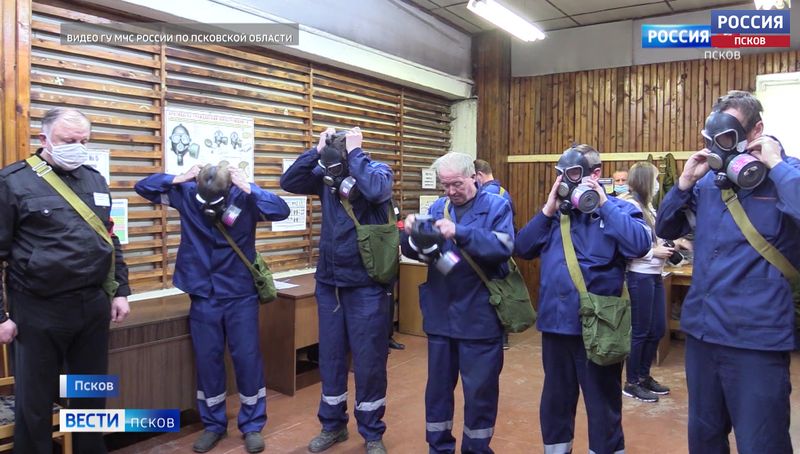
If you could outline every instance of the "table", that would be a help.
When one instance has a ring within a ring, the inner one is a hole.
[[[419,336],[425,336],[422,326],[422,316],[419,301],[419,285],[426,281],[428,268],[426,264],[408,259],[403,259],[399,266],[399,332]]]
[[[680,331],[680,320],[672,320],[672,307],[675,296],[675,290],[679,287],[688,287],[691,285],[692,265],[685,265],[677,268],[671,267],[666,267],[663,276],[663,283],[665,291],[665,306],[666,328],[665,333],[658,345],[656,360],[656,365],[660,365],[668,355],[670,347],[671,331]]]
[[[119,376],[120,392],[119,397],[107,399],[107,408],[170,408],[185,410],[194,408],[196,403],[196,373],[188,320],[190,301],[187,294],[132,302],[130,315],[121,323],[111,323],[109,343],[109,374]],[[236,385],[231,372],[228,383]]]
[[[319,339],[317,306],[315,296],[315,281],[313,273],[278,280],[299,286],[291,288],[278,290],[278,299],[263,306],[260,315],[261,350],[264,357],[265,377],[267,387],[292,397],[297,390],[321,382],[318,365],[307,361],[297,360],[302,350],[317,344]]]

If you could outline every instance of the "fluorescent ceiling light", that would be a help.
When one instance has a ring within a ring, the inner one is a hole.
[[[783,9],[791,9],[791,0],[755,0],[754,2],[757,10]]]
[[[544,39],[545,35],[539,28],[498,3],[494,0],[470,0],[467,7],[471,11],[526,42],[534,41],[538,39]]]

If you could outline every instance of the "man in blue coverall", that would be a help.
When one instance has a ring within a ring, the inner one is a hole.
[[[464,257],[445,275],[435,266],[429,266],[426,283],[420,286],[420,303],[423,316],[423,328],[428,337],[428,378],[425,397],[426,417],[426,437],[430,453],[455,453],[456,441],[452,434],[454,407],[454,390],[461,374],[464,396],[464,423],[461,453],[492,453],[489,445],[493,434],[498,409],[499,377],[503,363],[502,339],[503,328],[489,299],[489,290]],[[471,156],[461,153],[451,152],[437,159],[433,166],[446,195],[433,203],[428,210],[444,241],[437,247],[441,253],[453,252],[458,255],[467,252],[490,279],[504,277],[508,272],[507,262],[512,252],[514,235],[511,208],[507,201],[497,195],[480,191],[476,183],[474,166]],[[404,223],[405,232],[401,240],[403,255],[415,259],[426,259],[409,240],[417,216],[409,215]],[[446,206],[450,220],[444,217]]]
[[[215,225],[219,221],[252,264],[255,257],[255,227],[263,216],[272,221],[284,220],[291,212],[284,200],[248,181],[240,169],[223,166],[207,166],[202,169],[196,165],[182,175],[154,174],[138,182],[134,187],[138,194],[154,203],[169,205],[181,214],[181,239],[175,266],[174,285],[191,296],[190,329],[196,359],[198,407],[205,429],[194,445],[195,452],[208,452],[227,434],[226,395],[224,352],[226,340],[233,361],[241,405],[238,418],[238,426],[243,435],[247,452],[261,452],[265,447],[260,433],[266,422],[266,393],[263,362],[259,346],[258,321],[258,297],[251,273]]]
[[[541,257],[541,271],[537,327],[542,333],[542,354],[545,376],[540,407],[540,421],[545,451],[549,454],[566,454],[572,452],[575,414],[580,388],[583,392],[588,419],[589,449],[594,454],[624,453],[624,439],[621,421],[622,399],[621,376],[623,363],[601,366],[587,359],[582,333],[579,294],[568,272],[560,230],[558,188],[569,177],[575,183],[582,182],[598,193],[598,208],[590,214],[562,205],[570,219],[570,231],[579,266],[589,292],[599,295],[618,296],[622,294],[627,259],[644,256],[651,247],[651,235],[637,207],[616,198],[608,198],[599,182],[601,164],[599,152],[587,145],[578,145],[566,151],[562,156],[578,157],[573,166],[557,169],[559,174],[541,211],[518,233],[515,243],[515,254],[527,259]]]
[[[281,187],[288,192],[320,196],[322,208],[322,230],[319,245],[320,253],[316,274],[316,296],[319,320],[319,351],[322,392],[318,415],[323,431],[308,444],[310,452],[321,452],[348,438],[347,390],[348,372],[348,352],[352,353],[356,385],[355,414],[359,432],[366,441],[366,453],[379,454],[387,452],[381,438],[387,427],[382,420],[385,410],[387,379],[388,334],[387,327],[389,289],[370,278],[360,256],[355,226],[342,204],[341,197],[347,197],[360,224],[387,224],[387,207],[392,196],[393,173],[388,165],[371,160],[361,149],[363,137],[358,127],[346,132],[344,149],[337,151],[334,147],[335,129],[329,128],[320,135],[319,145],[301,154],[281,178]],[[341,152],[340,158],[328,161],[330,151],[335,157]],[[348,186],[355,183],[358,195]]]
[[[687,211],[696,213],[695,245],[692,284],[682,306],[681,329],[687,334],[685,364],[689,395],[688,435],[690,453],[713,454],[730,452],[728,437],[733,426],[738,453],[792,453],[790,434],[790,351],[796,347],[794,307],[790,285],[779,270],[762,257],[746,240],[723,202],[719,180],[724,180],[727,173],[710,171],[710,163],[726,153],[719,147],[732,148],[732,156],[753,155],[769,170],[765,180],[753,189],[732,188],[754,228],[796,268],[800,268],[800,161],[786,156],[780,144],[772,137],[764,135],[760,102],[748,92],[731,91],[714,105],[705,126],[706,147],[689,158],[678,181],[661,203],[655,229],[659,237],[676,239],[691,231]]]

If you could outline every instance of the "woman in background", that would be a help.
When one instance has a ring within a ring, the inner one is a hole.
[[[646,224],[651,228],[653,244],[649,252],[643,257],[628,261],[627,284],[631,300],[631,318],[632,324],[631,351],[626,368],[626,382],[623,388],[623,395],[647,402],[658,402],[659,396],[669,394],[670,390],[653,379],[650,373],[652,361],[655,356],[659,342],[665,332],[665,294],[662,279],[662,271],[666,260],[673,252],[673,248],[664,246],[662,241],[655,236],[655,221],[656,213],[651,203],[652,198],[658,191],[657,168],[649,162],[639,162],[630,169],[627,180],[629,191],[619,197],[641,208]]]

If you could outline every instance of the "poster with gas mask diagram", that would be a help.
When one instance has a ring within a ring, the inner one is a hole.
[[[225,113],[168,106],[164,110],[165,127],[164,152],[165,172],[169,174],[182,174],[194,165],[218,164],[224,161],[230,166],[242,170],[248,181],[254,182],[254,119],[250,117]]]

